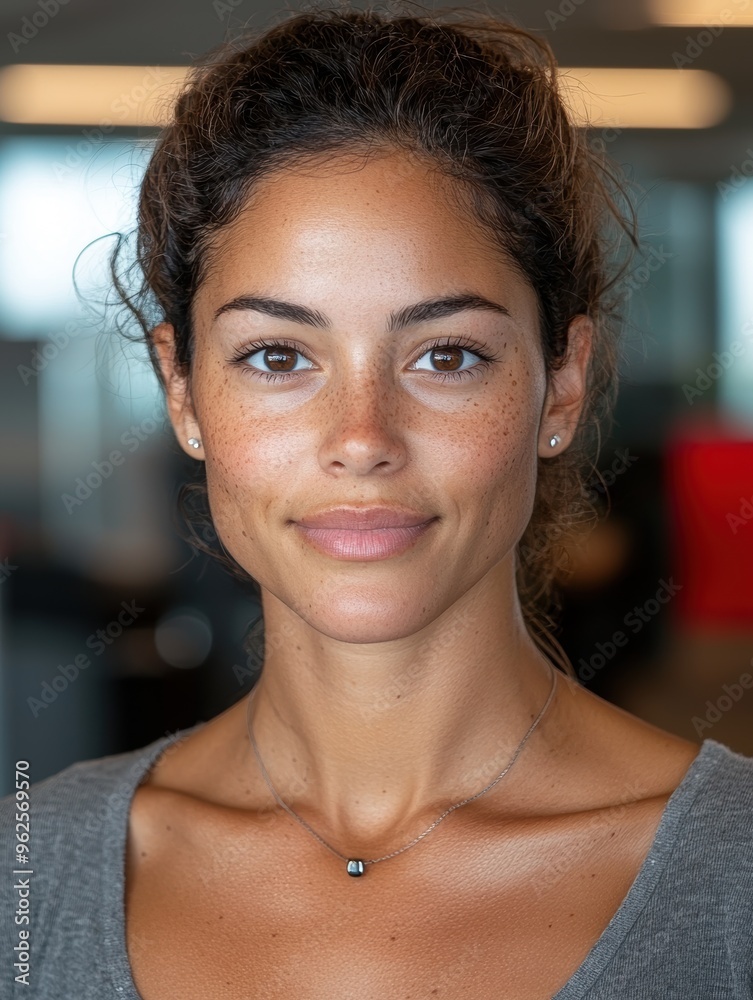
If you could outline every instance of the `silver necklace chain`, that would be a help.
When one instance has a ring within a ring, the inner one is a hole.
[[[515,750],[509,762],[500,774],[481,791],[451,806],[422,833],[408,844],[396,851],[377,859],[363,860],[350,858],[337,851],[312,829],[310,825],[280,798],[271,781],[261,758],[251,727],[250,708],[257,689],[253,689],[248,699],[247,712],[247,728],[250,740],[263,776],[271,792],[279,805],[303,826],[326,848],[340,859],[347,862],[346,869],[349,875],[359,876],[364,874],[365,867],[392,858],[414,846],[436,828],[441,821],[453,811],[481,797],[493,788],[511,769],[525,744],[536,728],[548,709],[554,695],[557,681],[557,669],[549,665],[553,676],[551,689],[547,699],[538,715]]]

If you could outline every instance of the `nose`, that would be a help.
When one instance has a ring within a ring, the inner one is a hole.
[[[326,473],[340,477],[391,474],[402,468],[407,458],[407,444],[405,439],[404,406],[400,401],[397,388],[388,384],[388,378],[373,376],[359,377],[351,374],[350,379],[341,381],[323,401],[327,415],[321,419],[324,428],[319,449],[319,463]]]

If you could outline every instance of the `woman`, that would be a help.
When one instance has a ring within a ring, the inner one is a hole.
[[[556,88],[551,51],[532,36],[491,16],[467,13],[464,21],[338,9],[295,14],[259,37],[225,48],[194,73],[151,160],[141,192],[138,246],[145,294],[125,298],[142,324],[180,446],[204,465],[210,513],[228,565],[259,583],[267,654],[254,692],[214,719],[131,753],[76,765],[30,789],[38,906],[28,946],[39,997],[205,998],[456,997],[752,997],[753,985],[751,830],[753,762],[710,738],[699,746],[642,722],[585,690],[543,629],[567,524],[591,514],[583,489],[590,449],[614,399],[617,354],[603,225],[619,215],[606,174],[567,117]]]

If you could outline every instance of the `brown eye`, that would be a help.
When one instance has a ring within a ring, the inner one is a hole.
[[[438,374],[444,372],[449,374],[462,373],[472,367],[482,355],[475,351],[467,350],[459,345],[449,344],[442,344],[435,346],[429,347],[415,364],[415,370]],[[420,363],[425,359],[429,359],[429,366]],[[464,361],[466,368],[462,368]]]
[[[267,349],[261,352],[256,353],[263,353],[263,360],[266,365],[270,367],[272,371],[284,372],[292,371],[295,367],[295,359],[296,351],[289,349]]]
[[[453,371],[457,370],[457,365],[462,363],[462,358],[463,350],[459,348],[435,348],[430,352],[432,356],[432,362],[437,369],[441,371]]]
[[[275,375],[284,376],[289,374],[296,375],[309,370],[314,367],[298,349],[285,343],[271,342],[257,342],[241,349],[233,358],[233,362],[263,379],[272,380]]]

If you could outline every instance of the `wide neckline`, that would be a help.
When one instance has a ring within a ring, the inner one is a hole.
[[[708,737],[702,744],[681,781],[669,797],[648,852],[628,891],[609,923],[573,974],[550,1000],[579,1000],[604,972],[655,889],[670,857],[679,827],[707,777],[730,750],[724,745]],[[109,796],[111,808],[107,811],[102,842],[104,951],[105,961],[113,988],[123,1000],[144,1000],[136,986],[127,949],[125,911],[126,844],[131,805],[137,788],[160,756],[174,743],[182,740],[208,723],[202,722],[157,740],[136,754],[129,770],[127,783]]]

